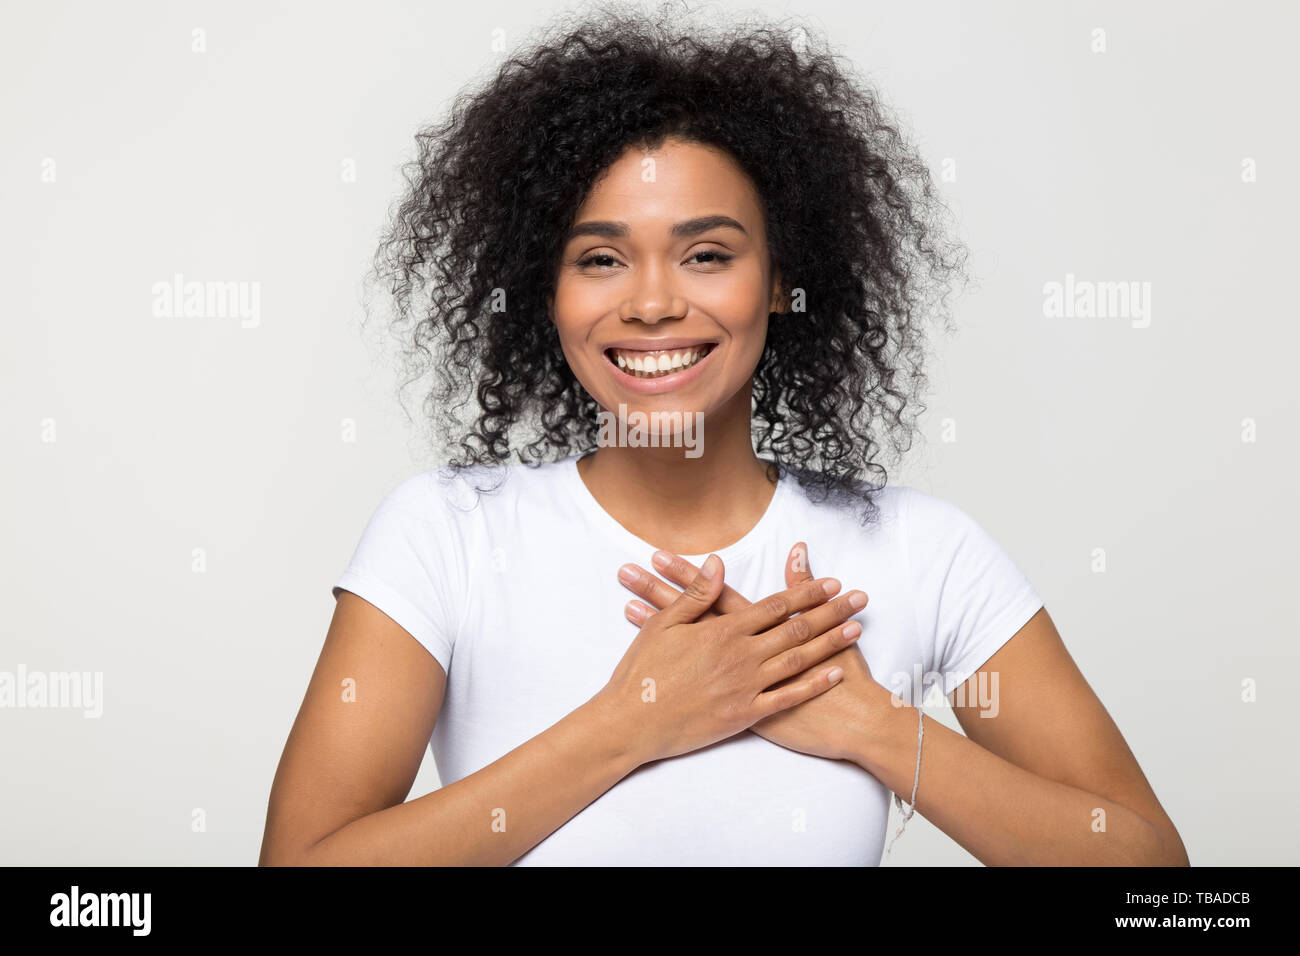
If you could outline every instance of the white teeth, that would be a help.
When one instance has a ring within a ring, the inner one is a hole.
[[[611,350],[615,362],[619,368],[637,377],[653,377],[690,367],[700,360],[708,351],[708,346],[673,352],[665,352],[655,355],[648,355],[631,351],[626,352],[616,349]]]

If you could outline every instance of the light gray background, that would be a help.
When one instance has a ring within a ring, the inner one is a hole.
[[[457,4],[157,3],[5,4],[0,32],[3,347],[0,669],[103,671],[103,718],[60,709],[0,711],[0,862],[24,864],[253,864],[258,854],[270,783],[334,608],[330,590],[378,500],[400,479],[434,464],[396,401],[392,360],[376,336],[360,332],[360,283],[419,125],[440,116],[459,87],[481,77],[553,10],[530,2]],[[1283,3],[803,3],[757,6],[804,16],[873,79],[905,117],[936,176],[951,158],[958,176],[943,184],[981,283],[952,305],[958,336],[940,340],[923,442],[894,479],[954,500],[993,533],[1037,586],[1077,662],[1119,725],[1198,864],[1298,864],[1296,738],[1286,685],[1296,670],[1296,414],[1292,373],[1300,340],[1293,289],[1297,195],[1295,8]],[[261,319],[154,317],[151,287],[179,272],[190,279],[259,282]],[[1152,283],[1150,327],[1122,318],[1046,318],[1043,285],[1065,278]],[[976,860],[918,814],[888,864],[975,864]],[[411,796],[438,786],[428,754]],[[206,31],[206,53],[192,52],[194,29]],[[1246,679],[1257,682],[1257,701],[1241,700]]]

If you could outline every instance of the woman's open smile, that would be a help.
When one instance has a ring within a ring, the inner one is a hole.
[[[624,343],[606,348],[604,354],[619,385],[639,394],[660,394],[688,385],[701,375],[717,343],[705,341],[692,341],[677,339],[665,339],[661,341],[647,340],[636,343]]]

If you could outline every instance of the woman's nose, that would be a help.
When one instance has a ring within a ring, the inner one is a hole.
[[[684,316],[686,309],[685,301],[676,293],[670,269],[660,264],[652,264],[645,267],[634,279],[634,287],[624,310],[623,318],[635,318],[647,324],[656,324],[663,319]]]

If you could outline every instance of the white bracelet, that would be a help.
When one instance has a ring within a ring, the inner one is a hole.
[[[922,707],[918,705],[918,745],[917,760],[912,793],[910,803],[905,812],[902,802],[897,793],[893,794],[894,801],[903,817],[902,823],[890,843],[886,851],[886,859],[893,844],[902,833],[907,823],[915,811],[917,787],[919,782],[919,772],[920,768],[924,721],[924,713]]]

